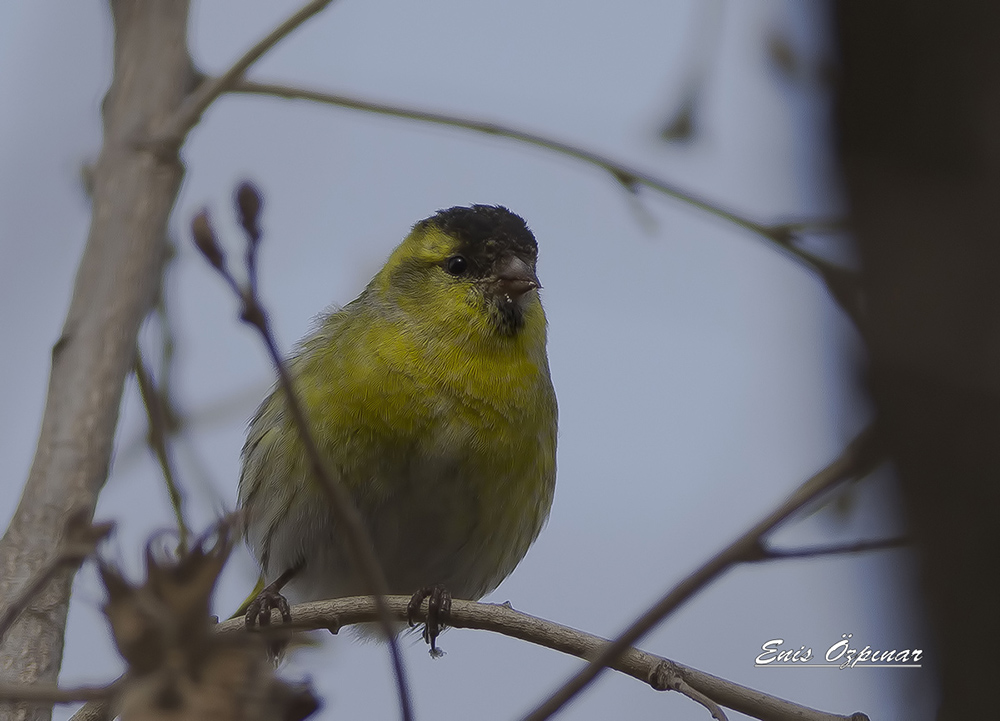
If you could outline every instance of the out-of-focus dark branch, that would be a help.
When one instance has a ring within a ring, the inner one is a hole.
[[[163,396],[156,386],[149,370],[145,365],[140,350],[136,348],[135,372],[144,406],[146,410],[149,427],[147,437],[147,443],[154,453],[160,466],[163,477],[165,481],[178,528],[178,547],[181,552],[186,552],[188,541],[188,530],[183,510],[183,497],[177,485],[168,447],[169,429]]]
[[[884,459],[884,455],[874,429],[869,428],[857,437],[836,460],[804,483],[784,501],[748,531],[679,583],[637,619],[617,638],[603,647],[598,655],[587,665],[525,717],[523,721],[543,721],[549,718],[585,688],[607,667],[678,607],[733,566],[757,557],[766,534],[821,494],[844,481],[865,475]]]
[[[845,555],[898,548],[907,546],[911,544],[911,540],[905,536],[835,545],[809,547],[796,549],[777,549],[761,546],[759,556],[746,558],[746,562],[758,562],[793,559],[813,558],[837,555]]]
[[[326,496],[336,523],[343,531],[350,559],[374,595],[379,622],[387,640],[395,674],[403,721],[412,721],[412,712],[407,681],[393,623],[383,599],[387,592],[388,585],[374,549],[374,545],[361,517],[324,455],[320,452],[290,375],[271,329],[268,316],[259,298],[257,279],[257,253],[261,239],[258,218],[262,202],[258,192],[250,183],[242,183],[236,197],[240,220],[247,237],[245,260],[248,282],[241,285],[229,270],[225,257],[205,210],[192,220],[192,230],[196,246],[224,280],[241,303],[240,319],[258,331],[272,361],[290,413],[302,441],[313,473]]]
[[[182,424],[174,403],[173,384],[174,361],[176,352],[176,336],[174,326],[169,312],[165,295],[166,291],[165,279],[161,284],[159,294],[154,305],[153,314],[158,320],[159,353],[158,364],[153,373],[158,380],[156,386],[159,392],[165,427],[168,438],[176,434]],[[171,264],[176,256],[177,250],[175,242],[171,239],[168,246],[168,257],[164,270],[164,279],[168,275]]]

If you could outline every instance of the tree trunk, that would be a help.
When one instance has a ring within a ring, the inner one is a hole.
[[[9,599],[54,551],[71,512],[81,507],[92,513],[106,477],[124,381],[133,362],[137,332],[156,295],[164,258],[167,221],[184,172],[175,149],[149,144],[159,123],[178,107],[195,79],[186,45],[188,3],[184,0],[114,0],[111,4],[115,31],[113,80],[103,105],[104,127],[103,147],[94,171],[92,222],[61,337],[53,348],[50,381],[39,442],[24,492],[12,521],[0,543],[0,598]],[[55,681],[60,667],[72,574],[67,572],[55,578],[9,632],[0,649],[0,677],[16,682]],[[0,719],[49,719],[51,708],[21,704],[0,706]]]

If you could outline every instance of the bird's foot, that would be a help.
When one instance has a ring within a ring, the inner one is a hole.
[[[291,622],[291,616],[288,602],[279,590],[280,586],[272,584],[263,589],[251,602],[247,608],[245,616],[245,625],[248,630],[252,630],[256,625],[263,629],[271,625],[271,611],[277,609],[281,615],[282,623],[286,624]],[[267,656],[275,665],[279,663],[288,642],[288,638],[272,638],[267,644]]]
[[[289,605],[284,596],[272,585],[264,588],[253,600],[247,608],[245,616],[245,624],[248,629],[252,629],[255,625],[262,627],[269,626],[271,622],[271,610],[279,610],[283,623],[291,623],[291,617]]]
[[[452,599],[451,593],[442,585],[436,585],[423,588],[413,594],[407,606],[407,622],[410,627],[414,627],[423,601],[428,599],[428,608],[422,636],[430,646],[430,654],[434,657],[439,657],[445,654],[436,645],[436,640],[445,626],[450,614]]]

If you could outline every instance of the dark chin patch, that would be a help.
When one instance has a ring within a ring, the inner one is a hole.
[[[491,311],[490,315],[500,333],[511,336],[515,335],[524,325],[524,314],[521,305],[518,301],[509,300],[506,296],[502,295],[490,299]]]

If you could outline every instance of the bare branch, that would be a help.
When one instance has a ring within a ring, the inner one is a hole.
[[[240,319],[255,328],[263,341],[274,367],[291,416],[301,439],[313,473],[325,495],[337,525],[343,531],[350,560],[374,596],[380,624],[387,640],[396,680],[403,721],[412,720],[412,711],[405,671],[390,613],[383,599],[388,591],[388,585],[369,533],[356,507],[326,458],[320,451],[269,323],[268,315],[259,298],[257,279],[257,253],[261,239],[257,216],[262,202],[258,193],[249,183],[243,183],[237,194],[237,202],[241,223],[247,235],[246,262],[248,282],[242,287],[229,270],[206,212],[199,213],[191,224],[196,244],[231,289],[242,304]]]
[[[204,111],[222,94],[231,88],[236,81],[258,60],[268,51],[308,19],[325,9],[334,0],[312,0],[288,18],[255,44],[226,71],[222,75],[212,78],[206,78],[185,101],[163,130],[163,138],[168,142],[179,144],[184,135],[199,121]]]
[[[827,713],[796,704],[717,677],[673,661],[629,647],[611,663],[611,667],[659,690],[672,690],[678,679],[696,693],[704,696],[712,702],[765,721],[844,721],[853,717]],[[508,604],[493,604],[454,600],[449,618],[449,626],[495,632],[584,659],[593,659],[610,643],[606,639],[514,610]],[[289,629],[298,631],[324,629],[335,633],[349,625],[372,622],[378,618],[375,603],[371,597],[351,597],[299,604],[292,608],[293,619]],[[384,601],[395,619],[405,619],[409,596],[387,596]],[[245,627],[240,620],[231,620],[218,625],[218,633],[242,633]]]
[[[366,100],[358,97],[278,84],[239,79],[228,88],[229,92],[305,100],[382,115],[468,130],[484,134],[511,139],[571,157],[602,169],[631,193],[641,186],[671,197],[772,241],[779,249],[814,270],[821,260],[792,243],[794,236],[814,229],[814,222],[806,220],[768,225],[759,223],[685,191],[664,180],[625,165],[608,157],[575,145],[499,123]],[[843,221],[823,220],[815,222],[815,229],[824,230],[843,225]]]
[[[516,128],[492,122],[367,100],[356,97],[284,85],[240,79],[230,87],[230,92],[305,100],[392,117],[463,129],[494,136],[507,138],[574,158],[602,169],[631,194],[644,187],[673,198],[758,235],[769,241],[773,248],[797,261],[814,272],[826,285],[831,295],[858,327],[862,328],[863,317],[858,278],[855,272],[832,263],[803,249],[796,240],[805,233],[825,233],[843,231],[847,225],[843,219],[796,220],[768,225],[756,222],[685,191],[666,181],[584,148]]]
[[[597,657],[525,717],[525,721],[543,721],[549,718],[591,683],[604,669],[678,607],[734,565],[759,557],[764,536],[794,513],[824,492],[847,479],[864,475],[883,459],[883,450],[876,437],[874,429],[869,428],[857,437],[836,460],[804,483],[781,504],[744,534],[679,583],[636,620],[616,639],[605,646]]]
[[[859,713],[847,716],[823,712],[773,696],[638,649],[629,648],[610,663],[610,667],[660,691],[676,690],[710,709],[718,720],[723,706],[764,721],[866,721],[867,717]],[[507,604],[491,604],[453,599],[449,622],[452,627],[495,632],[583,659],[594,659],[610,642],[606,639],[514,610]],[[287,636],[297,632],[323,629],[335,633],[348,626],[377,621],[378,612],[374,598],[363,596],[303,603],[292,607],[292,623],[281,625],[277,614],[272,619],[272,624],[254,631],[268,635]],[[107,705],[88,703],[73,716],[71,721],[107,721]],[[406,619],[410,596],[386,596],[383,600],[393,618],[402,621]],[[231,619],[218,625],[216,632],[233,636],[247,631],[242,619]]]

